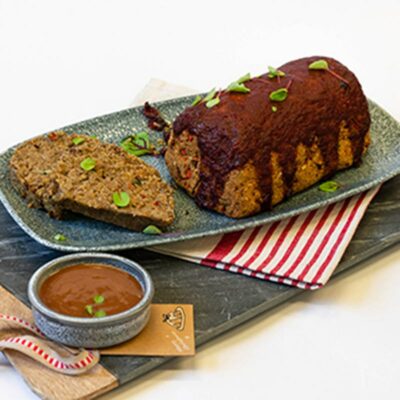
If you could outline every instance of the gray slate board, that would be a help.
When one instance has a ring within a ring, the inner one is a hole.
[[[149,270],[155,283],[156,293],[154,301],[160,303],[194,303],[195,314],[196,344],[200,345],[231,329],[261,313],[274,307],[301,293],[302,290],[212,269],[143,250],[131,250],[118,253],[140,263]],[[385,184],[371,204],[337,270],[335,276],[377,253],[400,241],[400,175]],[[28,305],[26,290],[28,281],[33,272],[44,263],[62,253],[51,250],[35,242],[18,227],[1,205],[0,208],[0,284],[10,291]],[[129,381],[169,360],[158,357],[104,356],[100,363],[119,379],[120,384]]]

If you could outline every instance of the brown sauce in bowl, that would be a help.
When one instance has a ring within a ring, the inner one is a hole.
[[[52,310],[62,314],[77,317],[101,317],[116,314],[128,310],[139,302],[143,297],[144,293],[141,285],[133,276],[126,272],[117,268],[103,264],[93,264],[77,264],[62,269],[47,278],[40,287],[39,296],[45,305]]]

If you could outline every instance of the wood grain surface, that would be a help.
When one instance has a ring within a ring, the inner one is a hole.
[[[93,398],[118,386],[117,378],[108,371],[102,365],[97,365],[86,374],[79,376],[67,376],[51,370],[33,360],[21,353],[11,350],[3,351],[11,363],[18,371],[27,383],[36,394],[43,399],[60,400],[84,400]],[[16,315],[30,322],[34,322],[32,316],[30,309],[9,292],[0,286],[0,311],[7,314]],[[27,333],[22,329],[20,330],[3,328],[6,323],[1,322],[0,338]]]

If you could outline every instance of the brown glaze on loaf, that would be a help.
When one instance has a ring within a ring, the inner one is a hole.
[[[354,74],[336,60],[325,57],[309,57],[290,62],[278,68],[287,74],[282,78],[269,79],[266,74],[245,83],[251,92],[247,94],[222,92],[218,106],[208,109],[203,102],[186,109],[175,121],[165,160],[175,180],[192,194],[199,205],[219,211],[231,216],[246,216],[270,207],[295,192],[302,190],[321,179],[331,175],[339,169],[359,164],[362,155],[368,143],[367,135],[369,130],[370,120],[367,101]],[[254,205],[238,212],[228,212],[220,202],[227,194],[228,186],[232,186],[231,195],[236,196],[232,177],[236,174],[246,175],[237,179],[250,179],[256,187]],[[187,144],[195,142],[197,156],[189,160],[194,166],[189,174],[199,174],[196,182],[188,176],[182,178],[176,174],[180,161],[173,157],[177,145],[181,152],[183,140]],[[307,65],[318,59],[327,60],[330,69],[345,79],[349,85],[326,71],[309,70]],[[274,102],[269,99],[269,93],[283,87],[289,87],[289,94],[284,102]],[[314,173],[314,177],[304,184],[299,168]],[[190,180],[192,188],[185,187],[185,180]],[[283,194],[274,196],[277,186]],[[277,112],[272,111],[272,105],[277,106]]]

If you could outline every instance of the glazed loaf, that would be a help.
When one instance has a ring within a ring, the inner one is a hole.
[[[262,75],[244,82],[250,91],[246,94],[224,90],[218,93],[219,103],[209,108],[204,101],[187,108],[176,118],[168,143],[165,159],[170,172],[176,182],[195,198],[197,204],[235,218],[245,217],[269,209],[289,196],[305,189],[340,170],[360,163],[362,156],[369,144],[370,117],[366,98],[355,75],[339,62],[328,57],[309,57],[290,62],[280,67],[281,76]],[[330,69],[309,69],[310,64],[318,60],[323,60]],[[282,90],[287,95],[284,99],[271,95]]]

